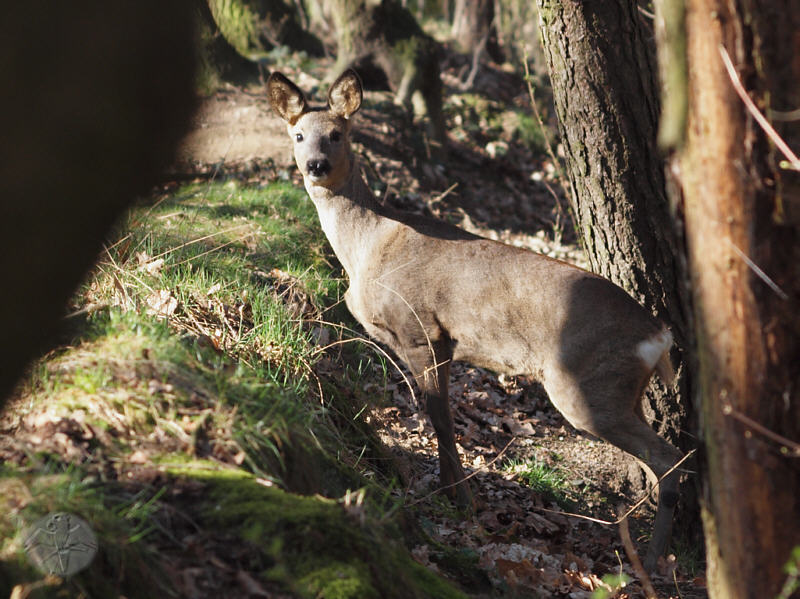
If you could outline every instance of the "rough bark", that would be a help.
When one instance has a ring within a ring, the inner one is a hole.
[[[707,546],[709,589],[712,597],[776,597],[786,577],[782,569],[795,545],[800,545],[800,462],[787,441],[800,441],[800,222],[797,212],[798,174],[778,168],[778,155],[736,94],[718,51],[724,46],[751,96],[765,113],[795,109],[800,103],[800,55],[797,48],[800,17],[792,0],[761,2],[724,2],[716,0],[687,1],[688,94],[689,106],[686,146],[680,157],[688,251],[696,318],[705,452],[702,462],[703,514]],[[796,122],[783,124],[782,133],[797,149],[800,136]]]
[[[684,350],[692,345],[686,313],[688,303],[676,232],[673,227],[666,195],[662,160],[656,149],[658,109],[656,75],[653,53],[634,1],[584,2],[577,0],[539,0],[540,28],[551,79],[562,144],[566,158],[566,168],[572,188],[571,204],[576,227],[593,270],[620,285],[643,305],[654,310],[655,314],[672,329],[679,347]],[[648,395],[659,433],[686,451],[692,444],[691,437],[681,434],[688,429],[691,370],[684,361],[676,391],[667,389],[659,383],[652,385]],[[680,520],[691,530],[693,496],[689,485],[684,485],[683,499],[688,501],[688,512]],[[673,351],[673,362],[679,363],[682,355]]]
[[[573,191],[571,202],[577,228],[593,270],[620,285],[672,327],[681,346],[686,345],[687,333],[679,265],[676,259],[678,243],[672,226],[664,186],[663,163],[655,148],[658,109],[652,57],[633,3],[625,0],[603,3],[585,3],[574,0],[551,2],[540,0],[543,39],[551,76],[568,174]]]

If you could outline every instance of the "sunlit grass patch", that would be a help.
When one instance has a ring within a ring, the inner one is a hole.
[[[187,186],[131,213],[120,240],[110,246],[98,267],[98,274],[88,285],[83,296],[87,305],[111,306],[142,313],[168,321],[174,328],[185,331],[257,368],[280,372],[286,377],[302,375],[312,363],[315,341],[321,335],[324,325],[309,325],[310,320],[323,320],[325,307],[337,304],[342,287],[325,253],[326,241],[318,226],[314,209],[302,191],[285,183],[276,183],[265,188],[243,187],[234,182]]]
[[[324,407],[310,398],[308,377],[302,375],[291,380],[236,362],[198,338],[176,336],[167,324],[135,312],[111,311],[94,316],[83,341],[38,366],[27,396],[32,411],[25,417],[33,428],[62,434],[30,436],[31,441],[40,451],[72,455],[83,462],[97,459],[95,448],[102,445],[103,451],[125,456],[137,450],[140,460],[151,460],[164,453],[206,455],[230,464],[246,464],[261,475],[280,480],[285,470],[283,461],[287,446],[293,443],[315,444],[309,431],[315,428],[317,437],[328,439],[336,434],[326,419]]]
[[[185,186],[135,210],[76,299],[77,319],[88,314],[72,345],[54,352],[35,367],[21,402],[28,429],[48,430],[48,434],[32,433],[28,439],[37,453],[70,456],[75,460],[93,462],[98,446],[119,456],[137,452],[137,460],[155,459],[159,453],[178,452],[244,466],[264,477],[296,484],[290,466],[316,452],[357,464],[358,457],[349,458],[349,443],[342,435],[360,435],[353,416],[359,408],[321,397],[322,384],[312,368],[336,333],[336,325],[325,322],[327,307],[337,304],[341,285],[327,259],[326,246],[313,206],[302,191],[282,182],[256,189],[229,182]],[[317,454],[314,458],[334,479],[337,469]],[[335,494],[343,483],[322,485]],[[362,440],[353,449],[356,457],[364,451]]]
[[[568,482],[563,472],[557,468],[552,467],[535,460],[510,460],[503,469],[508,473],[513,474],[527,486],[547,499],[565,507],[571,503]]]

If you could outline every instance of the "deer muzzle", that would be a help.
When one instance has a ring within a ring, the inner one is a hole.
[[[307,171],[313,178],[322,178],[329,174],[331,170],[330,162],[326,159],[315,159],[307,161],[306,166]]]

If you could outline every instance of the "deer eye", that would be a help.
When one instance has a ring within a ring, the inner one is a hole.
[[[338,131],[334,131],[330,133],[330,140],[335,143],[336,142],[340,141],[341,137],[341,133]]]
[[[296,140],[298,143],[303,141],[304,138],[302,133],[297,133],[295,137],[296,137]]]

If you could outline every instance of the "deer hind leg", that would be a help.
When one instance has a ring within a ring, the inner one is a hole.
[[[602,437],[640,460],[660,482],[658,488],[658,499],[657,510],[652,536],[645,561],[645,568],[650,571],[655,568],[658,558],[664,554],[670,541],[674,512],[679,496],[679,481],[680,473],[676,470],[669,472],[682,457],[681,453],[674,447],[655,433],[645,422],[636,416],[631,415],[621,419],[613,432],[605,431]]]
[[[449,405],[448,387],[450,366],[452,353],[448,343],[441,339],[405,352],[405,357],[422,391],[426,404],[426,409],[434,428],[437,437],[440,466],[440,481],[445,493],[463,507],[470,505],[472,500],[471,492],[465,478],[456,447],[453,420]]]
[[[565,377],[556,380],[555,384],[545,386],[553,402],[571,424],[577,428],[586,431],[603,439],[638,459],[656,479],[661,479],[658,488],[658,505],[652,536],[644,566],[652,572],[659,557],[664,554],[670,539],[674,512],[678,497],[680,473],[676,470],[667,474],[682,457],[682,453],[658,435],[641,417],[640,398],[647,379],[633,374],[629,377],[617,373],[613,381],[596,381],[579,385]]]

